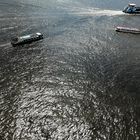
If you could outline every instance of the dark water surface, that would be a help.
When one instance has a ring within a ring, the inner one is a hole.
[[[113,28],[119,25],[140,28],[140,15],[125,15],[120,10],[130,1],[126,0],[73,0],[11,0],[0,1],[0,140],[91,140],[140,140],[140,35],[116,33]],[[19,35],[31,34],[29,33],[41,32],[44,36],[43,40],[15,48],[10,45],[10,38]],[[140,5],[140,1],[136,0],[134,2]]]

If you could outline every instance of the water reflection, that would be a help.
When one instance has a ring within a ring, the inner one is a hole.
[[[22,90],[22,97],[19,102],[20,106],[17,112],[18,116],[17,123],[16,139],[23,139],[27,138],[38,139],[95,139],[139,139],[139,108],[138,104],[139,96],[133,96],[133,91],[129,90],[128,89],[138,75],[137,69],[140,67],[137,65],[132,66],[135,73],[130,68],[128,72],[129,63],[126,63],[125,55],[116,55],[117,49],[110,50],[110,47],[104,47],[94,46],[90,45],[76,50],[70,49],[66,49],[64,55],[61,50],[54,52],[55,48],[50,49],[48,59],[51,62],[50,68],[46,64],[40,71],[41,73],[32,78],[31,82],[27,88]],[[54,53],[55,52],[55,58],[50,60],[49,59]],[[139,85],[139,83],[135,83],[135,87]],[[129,79],[129,83],[124,83]],[[138,93],[137,89],[134,93]],[[43,74],[42,77],[39,75]],[[126,86],[124,87],[122,83]]]

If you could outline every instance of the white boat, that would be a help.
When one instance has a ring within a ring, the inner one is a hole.
[[[129,5],[125,7],[123,11],[124,13],[133,14],[140,14],[140,7],[136,6],[137,5],[133,3],[129,3],[131,4],[127,4]]]
[[[140,34],[140,29],[135,28],[123,27],[121,27],[119,26],[114,29],[118,32],[131,33],[136,34]]]

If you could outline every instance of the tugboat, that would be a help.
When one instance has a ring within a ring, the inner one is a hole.
[[[137,7],[136,4],[130,3],[132,4],[127,4],[129,5],[125,7],[123,11],[124,13],[133,14],[140,14],[140,7]]]
[[[11,41],[12,46],[15,47],[16,46],[25,44],[30,43],[34,41],[35,41],[43,39],[43,35],[40,33],[34,33],[36,34],[31,34],[19,37],[13,38]]]
[[[140,30],[136,28],[135,28],[121,27],[119,26],[114,29],[118,32],[131,33],[136,34],[140,34]]]

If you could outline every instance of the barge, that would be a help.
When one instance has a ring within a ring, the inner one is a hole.
[[[20,45],[26,44],[29,43],[43,39],[43,35],[40,33],[34,33],[36,34],[31,34],[19,37],[13,38],[11,41],[12,46],[14,47]]]

